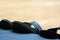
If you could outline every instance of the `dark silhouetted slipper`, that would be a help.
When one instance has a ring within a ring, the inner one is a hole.
[[[0,21],[0,28],[3,29],[8,30],[12,29],[12,25],[10,21],[5,19],[4,19]]]
[[[22,33],[36,33],[36,30],[35,29],[31,27],[30,23],[24,22],[23,23],[18,21],[14,21],[13,23],[12,21],[13,29],[12,28],[13,32]]]
[[[34,21],[29,23],[34,26],[36,31],[36,34],[39,34],[42,29],[41,26],[36,22]]]
[[[44,38],[51,39],[60,39],[60,35],[58,33],[57,35],[57,30],[60,29],[60,28],[50,28],[52,29],[44,30],[40,31],[39,35]]]

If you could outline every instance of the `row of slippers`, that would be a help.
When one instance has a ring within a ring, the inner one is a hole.
[[[17,21],[11,22],[9,20],[3,19],[5,20],[1,20],[0,23],[0,29],[11,30],[14,32],[19,33],[30,33],[39,34],[41,37],[49,39],[60,39],[60,35],[56,33],[58,29],[60,29],[60,28],[52,28],[47,30],[42,30],[37,22],[30,22],[32,23],[25,22],[21,22]],[[33,29],[31,26],[32,24],[34,27]]]
[[[19,21],[10,22],[10,21],[5,19],[0,21],[0,27],[1,29],[10,30],[12,29],[14,32],[17,32],[17,33],[37,33],[37,30],[39,30],[40,27],[39,26],[36,22],[31,22],[31,23],[28,23],[28,22],[19,22]],[[35,26],[35,28],[32,28],[31,25],[34,25]],[[39,27],[38,29],[37,27]],[[36,27],[36,26],[38,26]],[[36,24],[35,23],[36,23]],[[37,25],[36,24],[37,24]]]

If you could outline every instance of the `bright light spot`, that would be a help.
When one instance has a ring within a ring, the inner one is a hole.
[[[59,31],[58,29],[57,34],[60,34],[60,30]]]
[[[32,25],[31,26],[32,28],[36,28]]]

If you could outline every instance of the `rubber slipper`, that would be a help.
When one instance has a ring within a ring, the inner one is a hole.
[[[50,28],[52,29],[44,30],[40,31],[39,35],[44,38],[51,39],[60,39],[60,34],[57,34],[57,30],[60,29],[60,28]]]
[[[10,21],[5,19],[4,19],[0,21],[0,27],[1,29],[10,30],[12,27],[12,25]]]
[[[13,28],[13,32],[22,33],[36,33],[35,29],[31,28],[30,24],[26,22],[24,23],[18,21],[14,21],[13,23],[12,21]]]

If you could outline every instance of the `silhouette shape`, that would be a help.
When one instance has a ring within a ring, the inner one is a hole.
[[[40,31],[39,35],[44,38],[51,39],[60,39],[60,35],[58,33],[57,35],[57,30],[60,29],[60,28],[50,28],[52,29],[44,30]]]
[[[41,26],[38,26],[40,25],[36,22],[29,22],[31,23],[25,22],[21,22],[17,21],[11,22],[5,19],[4,19],[0,21],[0,28],[3,29],[7,30],[11,30],[16,33],[31,33],[38,34],[42,37],[48,39],[60,39],[60,34],[57,34],[57,30],[59,30],[60,28],[53,28],[46,30],[42,30]],[[36,28],[32,28],[31,26],[32,25]]]
[[[4,19],[0,21],[0,28],[3,29],[8,30],[12,29],[12,25],[10,21],[5,19]]]
[[[30,24],[26,22],[23,23],[18,21],[14,21],[13,23],[12,21],[13,29],[12,28],[13,32],[20,33],[36,33],[36,30],[32,28],[31,29],[31,24]]]

